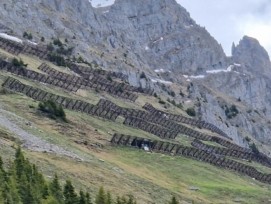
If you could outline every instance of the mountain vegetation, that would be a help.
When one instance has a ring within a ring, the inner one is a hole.
[[[43,0],[39,4],[31,0],[18,1],[0,1],[0,193],[0,204],[125,204],[228,203],[242,203],[247,204],[270,203],[271,179],[271,65],[269,55],[256,39],[245,36],[232,49],[232,56],[226,56],[221,45],[202,27],[191,18],[189,12],[174,0],[117,0],[109,7],[94,8],[89,0],[71,0],[61,1]]]
[[[9,166],[6,170],[0,156],[0,203],[3,204],[136,204],[136,199],[132,195],[126,196],[114,196],[109,192],[105,192],[104,188],[101,186],[94,200],[91,198],[89,193],[82,190],[78,193],[70,180],[66,180],[65,184],[61,185],[56,173],[51,181],[47,181],[35,165],[30,163],[28,159],[24,155],[19,147],[16,152],[14,161],[10,162]],[[178,204],[178,202],[174,196],[168,204]]]

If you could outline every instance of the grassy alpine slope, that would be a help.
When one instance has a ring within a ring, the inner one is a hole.
[[[154,153],[146,153],[140,150],[111,146],[109,142],[113,133],[119,133],[155,139],[158,137],[141,130],[128,127],[123,125],[121,120],[112,122],[69,110],[65,110],[69,123],[49,119],[38,111],[38,102],[20,94],[10,93],[0,93],[0,109],[1,117],[5,117],[24,130],[52,144],[62,147],[79,156],[81,160],[68,157],[54,153],[31,151],[24,147],[25,156],[32,162],[37,165],[49,181],[57,171],[61,184],[67,179],[71,180],[78,191],[82,189],[89,192],[93,197],[101,185],[115,195],[134,195],[139,203],[152,203],[163,204],[168,202],[173,194],[182,203],[252,203],[270,203],[271,198],[270,194],[271,190],[270,185],[264,184],[237,173],[218,168],[205,163],[181,157],[175,157]],[[111,100],[121,106],[140,109],[145,102],[153,103],[155,107],[163,109],[157,98],[142,95],[135,103],[126,102],[103,93],[80,91],[76,94],[66,92],[61,89],[49,86],[42,86],[38,83],[17,77],[21,81],[54,93],[78,99],[82,99],[94,104],[102,97]],[[0,152],[6,166],[14,156],[16,146],[22,143],[11,127],[0,124]],[[21,56],[35,71],[41,61],[32,57]],[[186,145],[190,143],[190,138],[179,135],[177,141]],[[0,71],[0,83],[2,84],[9,74]],[[270,174],[271,169],[255,164],[256,168]],[[183,111],[171,106],[169,111],[183,113]]]

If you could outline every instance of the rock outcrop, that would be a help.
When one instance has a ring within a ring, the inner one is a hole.
[[[124,53],[128,53],[127,57],[132,59],[137,66],[144,64],[154,70],[159,67],[179,73],[198,73],[207,69],[220,68],[225,66],[227,60],[222,48],[212,36],[203,28],[199,26],[190,17],[189,13],[174,0],[147,0],[149,1],[118,0],[106,11],[101,11],[93,8],[87,0],[74,1],[42,0],[36,1],[29,0],[22,2],[3,2],[1,6],[0,13],[4,18],[0,19],[0,23],[9,25],[16,33],[22,35],[23,31],[27,31],[31,32],[36,36],[48,38],[55,37],[60,37],[77,38],[73,41],[79,45],[79,50],[83,52],[88,58],[92,56],[88,52],[89,46],[94,44],[104,51],[109,50],[114,53],[113,49]]]
[[[233,47],[232,52],[232,57],[234,61],[235,62],[241,64],[244,68],[247,71],[251,73],[255,76],[262,75],[266,75],[266,73],[268,77],[271,77],[271,66],[270,59],[267,52],[260,44],[256,39],[246,36],[243,37],[243,38],[236,47]]]
[[[136,52],[145,63],[153,69],[160,67],[178,73],[199,73],[208,69],[221,68],[226,65],[227,60],[222,48],[212,36],[203,28],[197,25],[190,17],[189,13],[174,0],[140,0],[136,1],[130,0],[117,0],[106,15],[107,20],[111,20],[110,25],[115,24],[112,30],[117,34],[113,37],[119,36],[123,39],[120,41]]]
[[[241,142],[240,138],[244,138],[249,134],[263,143],[270,144],[271,140],[270,136],[271,132],[270,120],[271,106],[271,94],[270,90],[271,84],[271,64],[268,54],[265,49],[261,46],[257,40],[250,37],[245,36],[236,47],[233,45],[232,54],[232,71],[225,73],[221,72],[216,74],[210,75],[200,82],[214,91],[224,95],[224,97],[229,99],[224,103],[235,104],[242,110],[235,118],[229,120],[225,115],[221,104],[217,103],[217,100],[207,100],[213,102],[210,104],[205,104],[201,107],[204,119],[215,118],[213,122],[218,123],[222,122],[222,126],[227,123],[229,125],[224,131],[231,129],[232,135],[236,135],[233,138],[237,141]],[[208,91],[201,89],[201,94]],[[220,120],[217,119],[219,115]]]

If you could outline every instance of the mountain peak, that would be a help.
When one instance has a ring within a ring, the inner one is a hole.
[[[124,36],[128,33],[130,44],[128,47],[142,54],[142,59],[148,56],[147,64],[154,70],[158,67],[163,67],[163,69],[177,73],[193,74],[202,72],[209,69],[223,68],[225,65],[226,57],[222,48],[213,37],[209,34],[207,30],[199,26],[190,16],[189,12],[174,0],[117,0],[110,9],[107,17],[111,22],[115,22],[114,29],[117,33],[126,33],[118,36]]]
[[[165,17],[169,16],[174,17],[179,20],[182,19],[183,22],[188,21],[188,23],[192,24],[196,23],[190,18],[190,14],[174,0],[135,0],[137,1],[131,0],[116,0],[114,5],[112,7],[113,10],[117,10],[131,18],[137,16],[147,16],[150,14],[161,14]]]
[[[232,54],[234,61],[244,65],[250,71],[260,73],[268,73],[270,74],[271,69],[271,65],[269,56],[267,51],[262,47],[257,39],[248,36],[244,36],[240,41],[238,45],[232,50]]]

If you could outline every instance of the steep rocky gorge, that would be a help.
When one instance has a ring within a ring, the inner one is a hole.
[[[37,43],[43,36],[47,42],[54,36],[62,39],[68,38],[75,47],[75,56],[79,53],[89,61],[94,61],[106,69],[120,70],[129,75],[129,81],[134,85],[150,86],[159,89],[155,84],[156,79],[169,81],[184,87],[193,82],[193,87],[190,91],[189,99],[201,101],[197,109],[202,119],[206,120],[216,125],[226,132],[238,143],[245,146],[249,144],[243,139],[248,136],[268,145],[271,141],[270,135],[271,131],[271,99],[270,92],[271,64],[268,54],[260,45],[257,40],[245,36],[237,46],[233,46],[232,57],[227,57],[221,46],[205,29],[196,24],[187,11],[173,0],[116,0],[115,4],[108,8],[96,9],[86,0],[75,1],[71,0],[27,0],[23,1],[9,1],[0,3],[0,24],[10,28],[12,33],[4,27],[1,32],[5,32],[22,37],[24,31],[32,33]],[[240,112],[233,118],[228,118],[225,113],[225,105],[230,106],[234,104]],[[151,80],[140,79],[140,74],[143,70]],[[162,70],[168,74],[167,78],[163,78],[163,73],[158,75],[154,70]],[[187,100],[177,96],[175,100]]]

